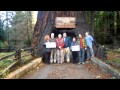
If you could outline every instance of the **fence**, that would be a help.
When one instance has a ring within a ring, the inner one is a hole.
[[[96,56],[97,57],[102,59],[102,61],[106,61],[107,59],[107,49],[103,46],[100,45],[98,48]]]
[[[11,69],[14,65],[18,64],[20,66],[24,65],[23,64],[22,58],[27,56],[32,55],[32,57],[36,57],[35,56],[34,50],[30,48],[25,48],[27,49],[20,49],[15,51],[14,53],[1,58],[0,57],[0,61],[10,57],[13,56],[14,56],[14,62],[11,64],[0,73],[0,77],[1,76],[8,70]],[[22,56],[22,52],[24,52],[27,51],[30,53],[28,54],[26,54]]]

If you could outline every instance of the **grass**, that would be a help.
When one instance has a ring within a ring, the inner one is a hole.
[[[0,61],[0,73],[2,73],[2,71],[14,62],[13,58],[14,60],[14,56],[10,56],[12,57],[9,57],[6,59]],[[21,57],[23,64],[24,65],[28,63],[29,63],[30,60],[35,59],[31,56],[33,55],[29,55],[28,54],[31,54],[29,52],[25,51],[21,53]],[[15,52],[3,52],[5,53],[0,53],[0,58],[4,57],[13,53]],[[20,68],[20,66],[16,64],[16,66],[10,69],[10,72],[19,68]],[[5,77],[8,73],[7,71],[5,74]],[[27,55],[28,55],[29,56],[25,56]],[[24,56],[26,57],[23,57]],[[7,74],[6,75],[6,73],[7,73]]]
[[[30,60],[33,59],[32,56],[33,55],[29,55],[27,54],[31,54],[26,51],[21,53],[23,54],[21,55],[22,57],[22,62],[24,63],[25,61],[25,63]],[[27,55],[29,56],[26,56]],[[24,56],[26,57],[23,57]]]
[[[111,62],[115,63],[120,64],[120,59],[112,59],[114,60],[109,60],[109,62]]]
[[[107,54],[108,60],[119,60],[120,58],[120,53],[109,51],[107,51]]]
[[[33,58],[31,57],[33,56],[27,54],[31,54],[26,51],[24,51],[24,53],[23,51],[21,55],[22,59],[21,57],[23,63],[28,61]],[[11,61],[12,63],[14,56],[11,56],[10,58],[9,56],[7,60],[1,60],[0,63],[0,68],[5,67],[3,66],[8,66]],[[5,53],[0,53],[0,58],[4,57],[13,53],[14,52],[3,52]],[[27,56],[24,55],[28,55],[29,56]],[[26,56],[25,57],[24,57],[22,56]]]
[[[12,56],[8,58],[0,61],[0,70],[2,70],[8,66],[14,61],[12,60],[14,56]],[[14,52],[3,52],[5,53],[0,53],[0,58],[4,57],[13,53]]]
[[[115,51],[107,51],[107,58],[106,62],[110,65],[114,66],[113,67],[118,69],[119,71],[120,67],[120,53],[118,53],[119,51],[119,49],[116,53],[116,49]]]
[[[119,52],[120,54],[120,49],[117,49],[112,51],[116,52]]]
[[[5,53],[0,53],[0,58],[4,57],[13,53],[14,52],[3,52]]]
[[[12,63],[13,63],[13,60],[4,60],[0,61],[0,70],[2,70],[8,66]]]

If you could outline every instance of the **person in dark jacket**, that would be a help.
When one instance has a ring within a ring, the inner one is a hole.
[[[70,61],[70,50],[71,42],[69,36],[68,38],[66,33],[63,33],[64,45],[64,49],[63,50],[64,54],[66,57],[68,64]]]
[[[44,56],[45,54],[45,63],[48,64],[50,63],[50,52],[51,52],[50,48],[46,48],[46,43],[50,42],[49,39],[50,41],[50,37],[51,36],[47,35],[44,37],[44,41],[43,45],[45,49]]]

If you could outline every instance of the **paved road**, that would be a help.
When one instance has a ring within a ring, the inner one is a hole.
[[[67,64],[69,63],[59,64],[52,64],[48,65],[41,63],[43,64],[39,65],[36,69],[32,70],[20,79],[107,79],[111,78],[111,75],[100,71],[98,67],[95,65],[89,63],[84,65],[72,64],[73,63]]]

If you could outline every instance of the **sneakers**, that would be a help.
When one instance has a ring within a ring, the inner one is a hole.
[[[90,56],[93,58],[94,58],[94,55]]]
[[[59,63],[62,64],[62,61]]]
[[[82,62],[82,64],[85,64],[85,62]]]
[[[87,58],[87,61],[91,59],[89,58]]]
[[[50,60],[50,63],[53,63],[53,60]]]
[[[85,62],[80,62],[77,64],[85,64]]]
[[[81,62],[77,63],[80,64],[81,64]]]
[[[54,60],[50,60],[51,65],[52,63],[56,63],[56,60],[52,61]]]
[[[58,61],[57,64],[62,64],[62,61]]]
[[[56,63],[56,60],[54,60],[54,63]]]

